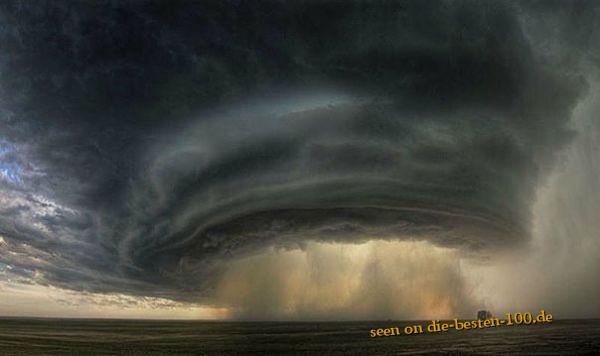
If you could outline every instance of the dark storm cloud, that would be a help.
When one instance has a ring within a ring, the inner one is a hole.
[[[1,261],[23,268],[40,269],[43,283],[91,291],[110,291],[184,299],[200,293],[207,296],[223,262],[268,245],[301,246],[307,239],[354,242],[377,238],[417,238],[475,253],[519,245],[527,240],[534,191],[557,152],[573,136],[567,128],[570,112],[586,89],[578,61],[563,64],[552,62],[565,53],[546,52],[535,45],[537,12],[562,25],[570,11],[598,11],[592,5],[530,5],[532,9],[500,2],[416,2],[290,4],[233,2],[200,4],[193,2],[6,2],[1,5],[0,158],[0,234],[6,242]],[[572,44],[578,60],[593,52],[587,44]],[[27,257],[10,253],[19,250]]]

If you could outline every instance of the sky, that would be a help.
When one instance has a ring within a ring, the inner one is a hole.
[[[600,219],[599,151],[600,137],[600,5],[593,1],[411,1],[351,2],[41,1],[4,1],[0,5],[0,315],[21,316],[274,320],[360,320],[470,318],[483,307],[495,314],[546,310],[561,318],[600,317]]]

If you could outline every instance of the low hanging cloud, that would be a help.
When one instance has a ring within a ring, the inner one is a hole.
[[[539,12],[558,25],[567,24],[580,5],[519,5],[510,3],[440,2],[292,4],[270,3],[255,4],[179,2],[171,5],[151,2],[87,4],[5,2],[0,9],[0,42],[6,53],[0,60],[0,210],[1,262],[23,277],[35,273],[36,283],[89,292],[118,293],[216,305],[240,304],[223,291],[263,278],[245,273],[231,277],[236,264],[275,248],[302,250],[314,242],[362,244],[374,239],[416,241],[459,252],[461,256],[484,257],[528,244],[535,191],[554,165],[557,154],[575,137],[569,126],[571,110],[586,95],[585,62],[598,53],[586,43],[569,43],[570,33],[540,49],[545,34],[534,15]],[[597,25],[586,21],[589,39],[598,34]],[[267,271],[286,264],[266,258]],[[270,312],[257,308],[262,316]]]

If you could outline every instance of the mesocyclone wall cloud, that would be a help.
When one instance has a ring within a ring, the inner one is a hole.
[[[572,126],[572,111],[588,96],[598,50],[592,47],[599,30],[591,15],[581,26],[590,29],[584,34],[563,33],[551,39],[530,14],[543,11],[557,28],[571,21],[569,14],[579,11],[599,12],[593,5],[492,2],[409,2],[303,4],[279,3],[211,3],[109,2],[105,3],[7,2],[1,5],[0,110],[0,264],[4,276],[13,280],[83,292],[110,293],[227,306],[219,291],[230,264],[270,248],[302,249],[314,242],[356,244],[374,240],[423,241],[480,259],[523,248],[530,242],[532,213],[538,190],[555,168],[560,153],[578,137]]]

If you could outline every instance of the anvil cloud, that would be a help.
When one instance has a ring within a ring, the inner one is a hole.
[[[445,2],[260,3],[232,2],[12,2],[0,4],[0,268],[14,280],[86,292],[120,294],[220,305],[219,289],[231,263],[269,248],[303,249],[311,242],[363,243],[375,239],[423,241],[479,258],[523,247],[529,242],[536,191],[555,166],[557,155],[577,136],[570,126],[572,110],[588,94],[590,62],[599,53],[591,44],[599,33],[591,15],[579,24],[589,31],[550,36],[536,15],[564,30],[578,11],[598,13],[597,5],[578,3]]]

